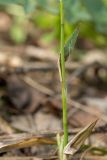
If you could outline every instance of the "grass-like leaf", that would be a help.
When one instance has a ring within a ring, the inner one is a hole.
[[[65,62],[67,60],[72,51],[74,47],[78,36],[79,30],[77,27],[74,31],[65,44],[64,48]]]
[[[71,141],[65,146],[64,150],[64,153],[67,154],[74,155],[74,153],[78,151],[84,142],[89,136],[91,133],[97,122],[97,120],[93,122],[84,128],[83,127],[83,131],[82,129],[77,135],[76,133],[76,137],[75,135],[73,139],[71,139]]]
[[[79,30],[80,29],[76,28],[70,37],[69,37],[64,46],[64,60],[67,61],[71,53],[74,48],[79,32]],[[58,63],[58,65],[60,77],[61,80],[62,75],[61,62],[61,52],[59,58]]]

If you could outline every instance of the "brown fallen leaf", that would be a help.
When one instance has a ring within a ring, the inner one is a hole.
[[[21,159],[26,160],[42,160],[42,158],[30,157],[1,157],[0,160],[23,160]]]
[[[47,138],[47,134],[46,136],[44,135],[40,135],[25,133],[21,133],[23,134],[14,134],[6,136],[0,136],[0,153],[8,151],[14,149],[24,148],[32,146],[39,144],[56,144],[56,140],[52,138]]]
[[[14,130],[10,124],[0,116],[0,130],[4,133],[10,134],[14,133]]]

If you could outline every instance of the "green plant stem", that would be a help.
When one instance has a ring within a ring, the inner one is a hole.
[[[66,85],[65,70],[65,66],[64,51],[64,17],[63,4],[63,0],[60,0],[60,14],[61,28],[61,32],[60,37],[61,35],[60,40],[60,46],[61,62],[61,75],[62,85],[61,83],[62,87],[61,85],[62,89],[62,99],[63,115],[63,121],[64,137],[64,145],[65,147],[68,142],[68,132],[67,117],[67,90]]]

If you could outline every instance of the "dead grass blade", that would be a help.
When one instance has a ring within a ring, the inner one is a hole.
[[[42,135],[38,136],[33,134],[22,133],[24,134],[14,134],[6,136],[0,136],[0,153],[8,151],[12,149],[26,148],[27,147],[33,146],[39,144],[56,144],[56,140],[52,139],[53,138],[48,138],[44,136],[40,136]]]
[[[95,121],[91,123],[80,131],[80,132],[75,135],[73,139],[71,139],[71,141],[65,146],[64,150],[64,154],[67,154],[74,155],[74,153],[78,151],[87,138],[88,138],[96,124],[98,120]]]

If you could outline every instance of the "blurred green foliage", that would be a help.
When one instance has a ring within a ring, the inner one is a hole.
[[[73,24],[80,22],[90,22],[94,24],[95,24],[96,30],[103,33],[107,33],[107,7],[106,3],[102,0],[68,0],[64,0],[65,6],[65,14],[66,20]]]
[[[65,17],[67,21],[73,24],[84,21],[89,21],[95,23],[96,27],[97,30],[101,32],[107,32],[107,17],[106,19],[107,13],[107,0],[64,0],[65,12]],[[0,4],[14,4],[23,5],[24,8],[27,14],[28,13],[32,12],[37,8],[41,8],[56,14],[58,13],[58,0],[0,0]]]
[[[25,42],[26,38],[26,34],[24,29],[21,29],[23,28],[19,26],[21,25],[16,25],[16,24],[12,26],[10,30],[10,36],[14,43],[15,42],[17,44],[19,44]]]
[[[80,24],[80,36],[85,37],[89,39],[95,44],[102,46],[106,45],[107,37],[106,39],[107,31],[107,0],[63,0],[64,2],[65,16],[66,21],[65,28],[65,37],[69,37],[68,36],[73,30],[77,24]],[[55,38],[54,36],[58,37],[59,31],[58,26],[59,6],[59,0],[0,0],[0,4],[7,4],[10,8],[10,4],[17,4],[22,11],[18,12],[20,17],[21,12],[25,17],[26,14],[28,18],[31,14],[34,24],[38,25],[41,29],[47,28],[47,30],[51,28],[55,28],[55,34],[53,34],[53,38]],[[45,18],[45,14],[41,14],[44,12],[49,14]],[[44,37],[48,37],[49,40],[52,39],[52,35],[50,39],[45,33]],[[22,41],[25,41],[23,40],[27,38],[22,38],[21,42]],[[26,37],[26,34],[25,36],[22,37]],[[23,29],[22,25],[21,26]]]

